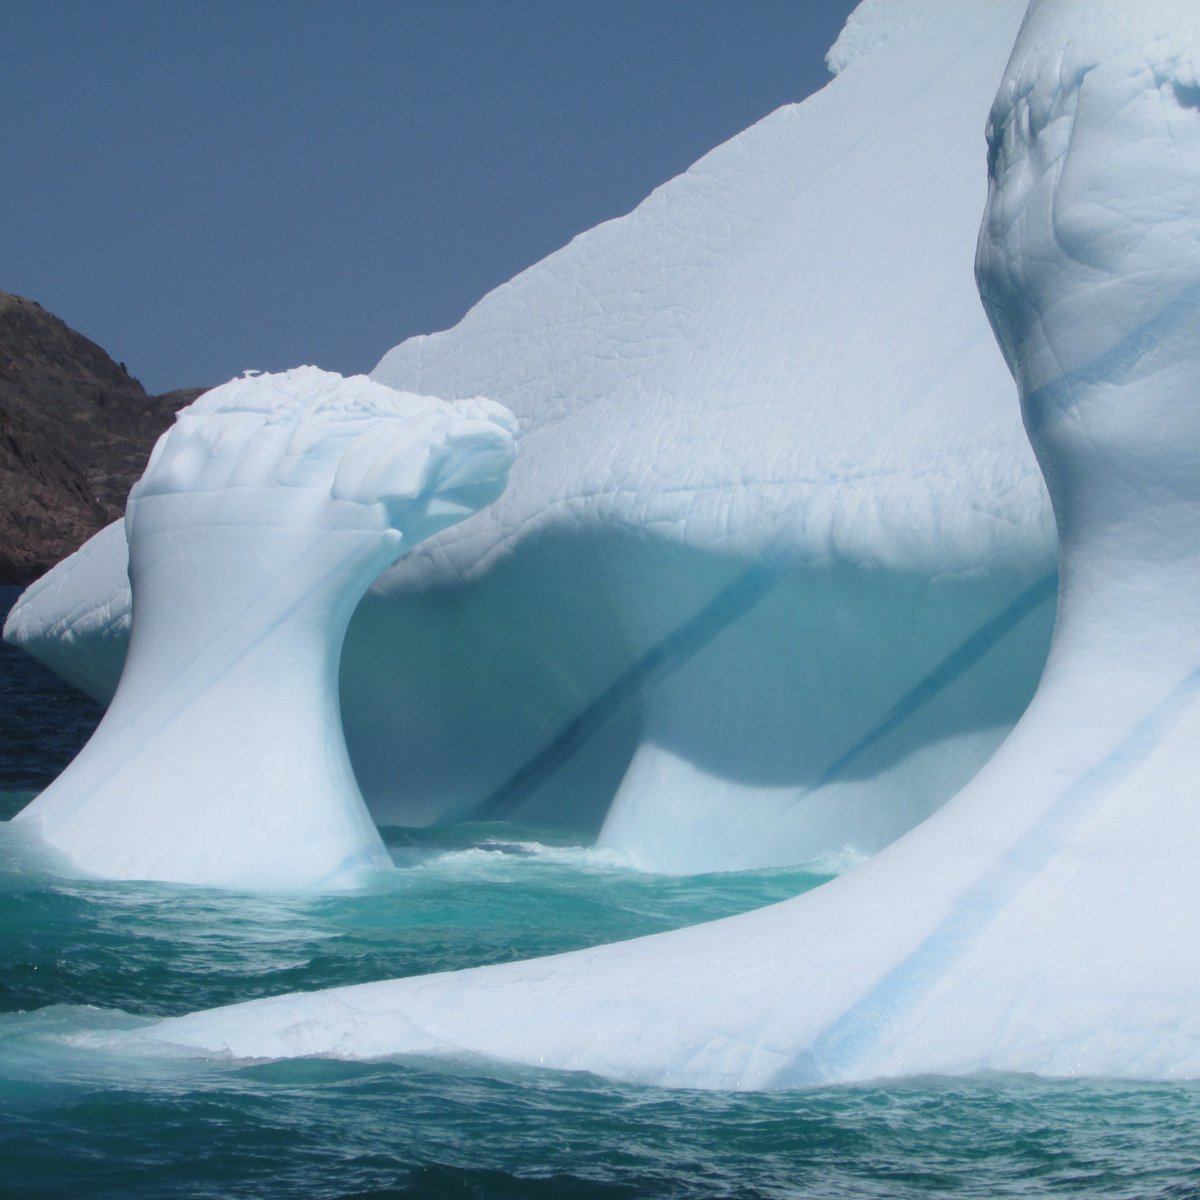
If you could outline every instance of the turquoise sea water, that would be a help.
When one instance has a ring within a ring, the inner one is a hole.
[[[1200,1197],[1200,1085],[1044,1081],[1021,1077],[925,1079],[764,1095],[686,1092],[617,1085],[590,1076],[413,1061],[355,1064],[310,1060],[270,1063],[122,1058],[72,1048],[63,1036],[250,997],[524,957],[672,927],[771,902],[820,884],[826,875],[803,869],[680,878],[639,875],[617,858],[567,844],[539,830],[494,823],[435,831],[385,830],[397,867],[394,876],[365,895],[262,897],[156,885],[91,883],[48,876],[8,827],[0,823],[0,1197],[942,1197]],[[99,712],[8,647],[0,659],[0,818],[11,816],[65,764]]]

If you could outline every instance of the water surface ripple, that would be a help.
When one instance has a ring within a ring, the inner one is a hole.
[[[266,897],[148,884],[113,884],[63,878],[46,867],[10,826],[0,824],[0,1198],[298,1198],[405,1197],[555,1200],[628,1197],[719,1198],[1107,1197],[1122,1200],[1200,1200],[1200,1085],[1048,1081],[1022,1077],[931,1078],[773,1094],[721,1094],[618,1085],[589,1076],[417,1061],[362,1063],[304,1060],[251,1064],[217,1060],[121,1058],[68,1045],[63,1035],[133,1026],[152,1018],[247,998],[519,958],[675,927],[776,901],[822,883],[834,865],[676,879],[639,874],[617,857],[560,842],[543,831],[497,822],[436,831],[384,830],[397,867],[362,894]],[[100,711],[11,648],[2,647],[0,667],[0,823],[46,785],[86,738]]]

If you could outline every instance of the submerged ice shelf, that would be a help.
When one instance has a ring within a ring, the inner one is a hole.
[[[354,607],[379,572],[419,541],[489,504],[502,491],[514,451],[512,418],[501,406],[479,399],[452,404],[308,367],[277,375],[247,376],[209,392],[179,414],[132,492],[126,514],[134,618],[120,685],[96,733],[68,769],[17,817],[89,875],[245,887],[301,887],[341,880],[390,862],[362,800],[342,736],[336,685],[342,640]]]
[[[996,1070],[1167,1078],[1200,1076],[1196,915],[1200,902],[1196,753],[1200,740],[1200,411],[1194,402],[1200,344],[1200,20],[1189,0],[1033,0],[991,113],[991,187],[978,247],[978,285],[1020,390],[1025,420],[1049,484],[1062,545],[1059,618],[1046,671],[1029,709],[989,764],[939,812],[856,870],[798,899],[713,924],[546,959],[269,999],[160,1022],[136,1038],[238,1056],[464,1054],[686,1087],[771,1087],[912,1073]]]

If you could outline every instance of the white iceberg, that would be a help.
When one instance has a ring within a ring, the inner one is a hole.
[[[1034,0],[991,114],[991,189],[977,254],[980,288],[1018,383],[1031,438],[1046,472],[1061,537],[1062,596],[1049,664],[1030,708],[990,763],[939,812],[856,870],[800,898],[726,921],[548,959],[265,1000],[161,1022],[148,1037],[240,1056],[462,1053],[664,1084],[746,1089],[925,1072],[1005,1071],[1160,1078],[1200,1077],[1200,990],[1197,766],[1200,729],[1200,416],[1194,393],[1200,366],[1200,15],[1188,0]]]
[[[380,571],[425,537],[469,515],[501,493],[514,452],[511,414],[479,398],[453,405],[307,367],[281,374],[241,378],[199,397],[159,440],[146,471],[131,493],[126,515],[134,620],[120,685],[96,733],[63,774],[16,817],[89,875],[246,887],[303,887],[342,881],[391,862],[363,803],[347,754],[338,715],[337,676],[343,634],[358,600]]]
[[[484,299],[455,330],[402,344],[374,372],[384,384],[450,398],[490,395],[521,418],[521,454],[504,498],[477,519],[436,538],[390,570],[367,595],[348,630],[341,676],[342,712],[351,758],[375,820],[409,825],[473,815],[508,816],[580,827],[649,868],[682,872],[800,862],[847,845],[871,853],[933,811],[980,767],[1029,702],[1044,660],[1053,614],[1054,532],[1049,506],[1020,422],[1012,386],[972,285],[971,264],[984,191],[982,123],[1023,14],[1023,0],[866,0],[829,57],[837,78],[805,103],[786,107],[718,148],[623,219],[596,228]],[[103,534],[27,592],[5,633],[95,696],[109,696],[120,669],[127,609],[120,534]]]

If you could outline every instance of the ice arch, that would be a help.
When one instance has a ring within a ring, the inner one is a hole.
[[[930,1071],[1000,1070],[1164,1078],[1200,1076],[1199,872],[1200,596],[1200,136],[1200,19],[1191,0],[1033,0],[991,115],[991,190],[978,248],[979,285],[1020,388],[1028,431],[1047,475],[1062,538],[1062,602],[1049,663],[1032,705],[989,764],[937,814],[855,871],[799,899],[711,925],[532,962],[266,1000],[159,1023],[150,1037],[240,1055],[462,1053],[685,1086],[764,1087]]]
[[[119,686],[98,730],[67,770],[17,817],[87,874],[259,888],[334,883],[390,862],[363,802],[346,751],[338,708],[337,673],[345,627],[362,594],[381,570],[422,539],[476,511],[501,493],[513,455],[512,418],[502,407],[479,399],[452,405],[356,379],[303,367],[283,374],[241,378],[206,394],[184,411],[160,441],[130,499],[125,519],[134,610],[130,644]]]
[[[490,395],[521,418],[521,452],[504,496],[476,519],[434,539],[388,571],[366,596],[348,629],[341,681],[347,744],[372,814],[382,823],[420,824],[475,814],[574,824],[653,869],[687,872],[799,861],[848,843],[870,853],[910,827],[960,787],[997,746],[1029,701],[1043,664],[1053,615],[1054,531],[1040,475],[1021,427],[1012,385],[972,286],[971,266],[984,190],[981,126],[1024,12],[1024,0],[866,0],[831,53],[834,81],[802,104],[786,106],[708,155],[624,218],[595,228],[487,297],[453,330],[397,346],[374,371],[391,386],[451,398]],[[98,539],[35,586],[12,615],[8,635],[96,695],[110,695],[124,647],[123,538]]]

